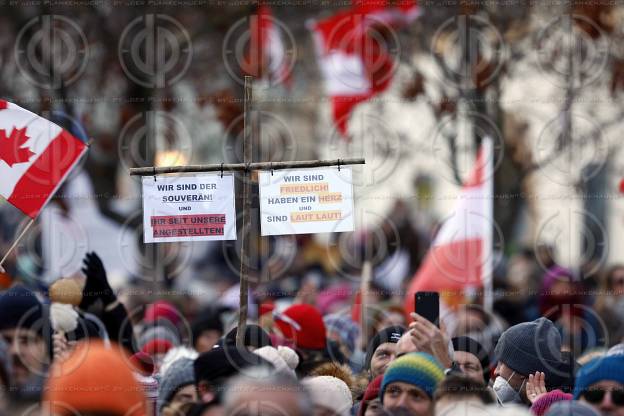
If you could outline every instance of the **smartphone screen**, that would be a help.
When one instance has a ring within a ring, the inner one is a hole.
[[[434,324],[439,327],[439,315],[440,311],[439,306],[439,292],[417,292],[415,295],[415,312]]]

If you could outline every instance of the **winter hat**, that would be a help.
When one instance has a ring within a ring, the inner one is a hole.
[[[366,389],[361,402],[360,401],[360,406],[358,412],[358,416],[364,416],[369,402],[374,399],[378,397],[381,385],[383,379],[383,375],[379,375],[369,383]]]
[[[611,356],[606,356],[597,358],[590,361],[580,368],[576,375],[574,391],[574,399],[577,401],[583,391],[587,390],[592,385],[598,382],[605,380],[613,381],[624,384],[624,356],[620,355],[615,355]]]
[[[236,374],[244,368],[255,366],[267,366],[273,369],[273,365],[263,358],[256,354],[251,353],[246,349],[240,349],[231,345],[225,345],[216,347],[199,355],[194,362],[194,372],[196,382],[205,381],[215,385],[224,379]]]
[[[154,339],[145,344],[140,351],[154,357],[155,354],[166,354],[172,347],[173,349],[173,344],[169,340],[163,339]]]
[[[313,306],[306,304],[297,304],[289,307],[281,313],[274,313],[274,319],[276,325],[286,338],[292,340],[297,348],[308,349],[321,350],[326,347],[326,329],[320,312]]]
[[[554,403],[561,401],[569,401],[573,399],[573,394],[565,393],[557,389],[544,394],[535,401],[532,405],[530,409],[532,413],[536,416],[543,416],[549,409]]]
[[[383,397],[388,384],[399,381],[421,388],[431,399],[438,383],[444,378],[444,371],[442,367],[434,357],[427,353],[418,352],[409,353],[398,358],[391,363],[384,374],[379,395],[380,399],[383,404]]]
[[[158,321],[162,319],[165,319],[172,323],[175,327],[179,324],[180,320],[180,314],[174,305],[169,302],[162,300],[153,303],[147,306],[144,315],[143,321],[146,323],[153,323]]]
[[[247,324],[245,330],[244,345],[248,347],[261,348],[267,346],[271,346],[271,340],[268,334],[260,326],[252,324]],[[236,344],[237,327],[230,330],[223,340],[220,340],[219,345],[227,344],[234,345]]]
[[[552,405],[545,414],[547,416],[600,416],[600,413],[597,411],[590,405],[586,403],[573,400],[567,400],[565,401],[560,401]]]
[[[172,363],[165,372],[161,374],[160,381],[158,388],[158,397],[157,406],[159,413],[162,412],[162,408],[169,402],[178,389],[195,383],[194,373],[193,360],[188,358],[180,358]]]
[[[129,360],[134,370],[144,376],[148,376],[154,373],[154,363],[150,355],[144,352],[137,352],[131,356]]]
[[[340,340],[346,347],[350,354],[354,354],[356,342],[359,336],[360,330],[359,326],[347,316],[336,314],[332,314],[324,317],[323,320],[328,333],[334,331],[340,335]]]
[[[204,331],[213,330],[217,331],[222,335],[224,331],[223,323],[218,310],[209,309],[204,311],[198,315],[191,325],[191,330],[194,342],[198,339]]]
[[[317,377],[310,377],[302,379],[302,384],[310,394],[314,406],[321,406],[330,409],[336,414],[342,416],[349,416],[353,401],[351,392],[346,384],[341,380],[335,377],[329,376],[319,376]]]
[[[503,332],[495,348],[495,353],[497,360],[503,363],[524,377],[537,371],[544,372],[547,380],[552,379],[554,373],[562,366],[561,347],[561,336],[551,320],[542,317],[531,322],[526,322],[515,325]]]
[[[190,359],[194,361],[199,355],[197,351],[191,348],[183,346],[179,346],[173,348],[168,351],[163,358],[160,366],[159,371],[162,374],[166,373],[168,367],[174,362],[181,358],[186,358]]]
[[[61,415],[72,415],[76,412],[98,412],[134,416],[145,416],[145,397],[142,393],[140,387],[127,363],[127,357],[120,347],[113,344],[109,347],[105,346],[103,342],[96,340],[91,340],[87,342],[80,342],[68,359],[62,362],[56,362],[52,365],[45,389],[44,402],[49,402],[51,406],[51,413]]]
[[[0,297],[0,315],[3,319],[0,319],[0,330],[13,329],[19,326],[23,328],[37,328],[37,332],[41,332],[41,326],[35,324],[40,323],[43,316],[43,308],[41,303],[33,292],[21,285],[17,285],[4,292]]]
[[[488,353],[479,342],[469,337],[465,336],[461,336],[452,338],[452,343],[454,351],[461,351],[470,353],[474,355],[478,358],[483,369],[483,373],[485,380],[486,385],[489,381],[490,365],[490,359]]]
[[[370,365],[373,355],[375,351],[381,344],[386,343],[397,343],[405,331],[405,328],[402,326],[391,326],[383,329],[376,334],[371,340],[368,345],[367,350],[365,361],[365,369],[370,369]]]
[[[299,363],[299,358],[296,353],[291,348],[280,346],[277,348],[270,346],[266,346],[253,351],[253,352],[271,363],[275,368],[276,373],[290,376],[297,379],[295,369]]]
[[[160,324],[158,325],[151,325],[143,329],[143,330],[138,340],[139,349],[142,349],[144,345],[153,340],[160,339],[167,340],[173,345],[177,345],[181,344],[180,339],[177,332],[165,325]]]

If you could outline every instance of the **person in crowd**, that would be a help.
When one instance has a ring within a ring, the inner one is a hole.
[[[383,412],[383,407],[379,398],[379,393],[383,377],[383,373],[374,378],[368,385],[358,408],[357,416],[379,416]]]
[[[575,357],[581,355],[585,350],[606,345],[605,335],[596,312],[583,306],[588,302],[583,282],[580,278],[575,276],[571,270],[558,266],[554,266],[547,270],[542,280],[541,288],[538,300],[541,316],[546,317],[554,322],[561,335],[562,347],[572,352]]]
[[[335,342],[344,357],[348,361],[350,361],[356,350],[356,345],[360,335],[360,328],[349,316],[338,314],[325,315],[323,319],[327,332],[326,336],[328,341]]]
[[[240,416],[252,414],[267,415],[312,416],[314,407],[310,394],[307,390],[298,380],[277,374],[273,374],[265,368],[253,368],[231,379],[226,385],[223,400],[224,414],[230,416]]]
[[[195,385],[194,366],[193,368],[194,361],[189,358],[179,358],[169,365],[161,374],[158,389],[158,397],[157,406],[159,414],[166,416],[175,416],[173,410],[181,404],[198,401],[197,391]]]
[[[120,302],[109,284],[107,274],[103,264],[100,258],[94,251],[86,254],[83,260],[83,266],[82,271],[86,277],[85,284],[83,288],[81,301],[79,306],[81,310],[92,312],[101,320],[111,341],[115,342],[122,346],[128,351],[132,353],[139,352],[135,350],[136,344],[134,338],[134,329],[130,318],[124,305]]]
[[[474,403],[482,405],[494,404],[495,400],[491,392],[483,382],[476,380],[474,376],[470,376],[465,374],[453,374],[444,378],[438,385],[433,396],[435,404],[435,414],[439,415],[447,412],[449,407],[462,403]]]
[[[397,350],[397,344],[405,332],[404,326],[391,326],[382,329],[374,336],[368,344],[364,368],[368,371],[369,379],[373,379],[384,373],[390,363],[396,358]]]
[[[472,378],[476,381],[488,385],[490,378],[490,358],[488,352],[476,341],[470,337],[460,336],[451,339],[454,351],[453,356],[453,360],[463,373]]]
[[[421,352],[407,354],[393,361],[384,374],[379,394],[383,408],[391,412],[400,411],[406,411],[415,416],[432,416],[434,410],[433,395],[437,386],[444,377],[444,369],[436,359],[429,354]]]
[[[353,403],[351,391],[345,382],[335,377],[329,376],[306,377],[300,382],[310,395],[313,406],[313,416],[349,416]]]
[[[336,357],[329,353],[326,335],[326,329],[320,312],[313,306],[306,304],[296,304],[289,307],[280,313],[274,313],[275,329],[279,331],[280,335],[292,345],[300,357],[300,361],[297,370],[300,376],[305,376],[316,367]]]
[[[597,358],[588,362],[579,369],[576,376],[574,390],[574,399],[589,404],[604,416],[624,416],[624,356],[620,355],[611,355]]]
[[[17,285],[4,292],[0,297],[0,334],[8,346],[9,363],[8,370],[9,391],[12,401],[35,401],[39,399],[50,361],[51,353],[47,340],[51,340],[51,328],[44,316],[44,308],[34,292],[22,286]]]
[[[502,334],[495,348],[495,355],[498,361],[495,371],[495,380],[493,386],[498,402],[503,405],[512,404],[530,404],[526,394],[526,386],[529,375],[541,372],[545,374],[546,387],[557,388],[561,382],[561,374],[566,363],[561,354],[561,338],[559,332],[550,319],[540,318],[534,321],[518,324],[511,327]]]
[[[610,346],[624,341],[624,326],[621,324],[624,319],[624,264],[615,264],[607,269],[600,281],[594,304],[594,310],[597,312],[609,335]]]
[[[110,416],[142,416],[146,414],[145,399],[128,363],[129,358],[123,350],[115,344],[107,346],[101,341],[91,339],[87,341],[79,342],[76,348],[66,360],[54,362],[50,370],[50,375],[46,382],[44,400],[45,408],[52,416],[72,416],[78,414],[85,416],[105,415]]]
[[[202,353],[208,351],[217,343],[224,333],[224,328],[219,311],[213,308],[209,308],[200,312],[191,325],[193,347],[197,352]]]
[[[273,365],[259,355],[244,349],[240,349],[235,346],[229,345],[225,345],[222,347],[216,347],[207,352],[200,354],[195,360],[193,365],[195,382],[200,401],[205,403],[220,402],[222,393],[222,388],[229,378],[233,377],[248,367],[260,366],[274,369]]]

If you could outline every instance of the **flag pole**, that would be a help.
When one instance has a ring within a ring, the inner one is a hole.
[[[11,253],[17,246],[26,233],[33,224],[34,224],[35,220],[31,218],[30,220],[18,236],[0,261],[0,272],[4,272],[4,268],[2,266],[8,257]]]
[[[482,143],[484,155],[484,183],[486,191],[483,200],[484,217],[486,221],[486,228],[483,243],[484,244],[483,251],[482,278],[484,291],[483,300],[483,305],[486,312],[491,313],[493,310],[493,269],[492,265],[493,261],[493,238],[494,226],[493,209],[494,197],[493,190],[494,184],[493,171],[494,155],[492,138],[485,136]]]
[[[240,281],[239,304],[239,316],[236,337],[236,347],[244,347],[244,342],[248,312],[248,280],[250,256],[249,253],[249,234],[251,230],[251,170],[246,168],[242,175],[243,183],[243,207],[240,258]],[[256,132],[252,124],[256,125],[251,119],[253,111],[253,78],[249,76],[245,76],[244,81],[244,128],[243,151],[243,161],[247,168],[252,161],[252,145]]]

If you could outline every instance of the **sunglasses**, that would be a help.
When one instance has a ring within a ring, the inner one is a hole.
[[[598,404],[602,402],[607,391],[598,389],[593,390],[588,390],[583,392],[582,395],[588,402],[594,404]],[[614,404],[618,406],[624,406],[624,390],[610,390],[611,399]]]

